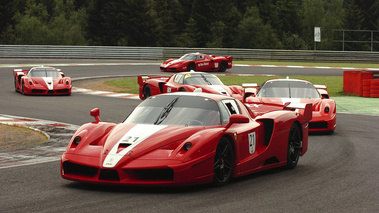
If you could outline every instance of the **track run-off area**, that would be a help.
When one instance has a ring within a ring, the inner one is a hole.
[[[337,128],[333,135],[316,134],[309,136],[309,150],[299,161],[298,166],[293,170],[276,169],[235,179],[225,187],[198,186],[187,188],[150,188],[88,185],[64,180],[60,177],[60,155],[64,150],[70,137],[78,126],[93,120],[88,111],[97,106],[100,110],[100,118],[105,121],[120,123],[142,101],[136,98],[99,94],[87,95],[91,92],[75,92],[70,96],[25,96],[15,92],[12,72],[14,68],[29,68],[36,65],[48,65],[61,68],[65,75],[71,77],[75,87],[75,79],[116,76],[159,75],[170,75],[159,70],[160,61],[152,61],[43,59],[0,59],[0,80],[2,86],[0,92],[0,122],[15,123],[32,126],[47,133],[51,137],[47,143],[34,148],[0,153],[0,212],[109,212],[113,211],[132,212],[254,212],[379,212],[379,169],[377,165],[379,161],[378,149],[379,127],[378,99],[354,97],[335,97],[337,104]],[[344,70],[354,70],[354,68],[342,67],[262,66],[237,65],[221,74],[307,75],[334,76],[342,76]]]

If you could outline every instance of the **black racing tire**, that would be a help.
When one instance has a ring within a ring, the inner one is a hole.
[[[149,85],[147,84],[146,84],[143,89],[142,99],[144,100],[151,96],[151,89]]]
[[[181,88],[180,87],[179,92],[186,92],[186,89],[185,88]]]
[[[25,94],[24,89],[25,91],[24,86],[24,82],[22,82],[22,92],[20,93]]]
[[[187,71],[192,71],[190,70],[196,71],[196,64],[194,62],[190,62],[192,63],[189,63],[187,67]]]
[[[234,166],[234,153],[232,145],[230,141],[226,137],[222,137],[219,142],[216,149],[216,152],[214,160],[214,176],[213,185],[216,186],[223,186],[225,185],[231,180],[233,172]]]
[[[288,139],[287,154],[287,166],[285,166],[289,169],[294,169],[297,165],[298,161],[302,151],[302,145],[301,134],[298,125],[297,125],[294,123],[291,127]]]
[[[228,67],[228,63],[226,61],[222,61],[219,66],[219,72],[225,72],[226,71]]]

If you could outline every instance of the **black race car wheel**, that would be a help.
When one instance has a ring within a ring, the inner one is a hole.
[[[24,89],[25,91],[24,86],[24,82],[22,82],[22,94],[25,94]]]
[[[151,96],[151,90],[149,85],[147,84],[146,84],[143,89],[143,97],[142,95],[143,100],[144,100],[149,97]]]
[[[232,175],[234,164],[234,155],[233,148],[230,141],[226,138],[222,137],[219,142],[217,146],[216,151],[214,162],[214,177],[213,184],[216,186],[221,186],[225,185],[229,182],[232,177]]]
[[[288,140],[287,155],[287,167],[288,169],[292,169],[295,168],[298,162],[302,149],[301,134],[299,128],[296,124],[293,124],[291,127]]]
[[[190,70],[196,71],[196,64],[192,62],[190,63],[189,63],[187,67],[187,71],[192,71]]]
[[[185,88],[181,88],[180,87],[179,92],[186,92],[186,89]]]
[[[226,61],[222,61],[219,66],[219,72],[225,72],[227,70],[228,66],[228,65]]]

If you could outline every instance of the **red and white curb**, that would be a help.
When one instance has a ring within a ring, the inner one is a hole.
[[[81,94],[85,94],[101,96],[113,97],[120,98],[137,99],[139,100],[139,96],[138,94],[122,93],[118,93],[106,91],[102,91],[87,89],[75,87],[73,87],[72,90],[72,92]]]
[[[49,137],[48,141],[45,143],[32,148],[15,150],[16,151],[6,151],[0,152],[0,169],[18,166],[28,165],[47,162],[59,160],[61,155],[65,150],[68,143],[72,136],[79,127],[75,125],[53,121],[43,120],[31,118],[0,114],[0,123],[4,124],[13,125],[18,125],[28,127],[36,130],[41,131]]]

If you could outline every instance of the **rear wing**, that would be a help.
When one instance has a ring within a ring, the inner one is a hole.
[[[159,81],[165,82],[171,77],[167,76],[155,76],[157,77],[149,76],[138,76],[138,84],[140,85],[144,85],[146,81],[151,79],[155,79]]]
[[[257,83],[244,83],[242,84],[243,90],[243,102],[245,102],[247,97],[254,95],[255,96],[258,86]]]
[[[13,71],[13,76],[15,76],[16,78],[18,72],[20,75],[22,72],[24,76],[28,71],[29,70],[15,69]]]
[[[327,86],[325,85],[314,85],[317,90],[318,90],[322,97],[322,98],[327,99],[329,99],[329,95],[327,90]]]
[[[288,102],[284,104],[283,108],[284,110],[288,110],[295,111],[301,114],[302,116],[302,122],[309,122],[312,118],[312,104],[310,103],[294,103]]]

